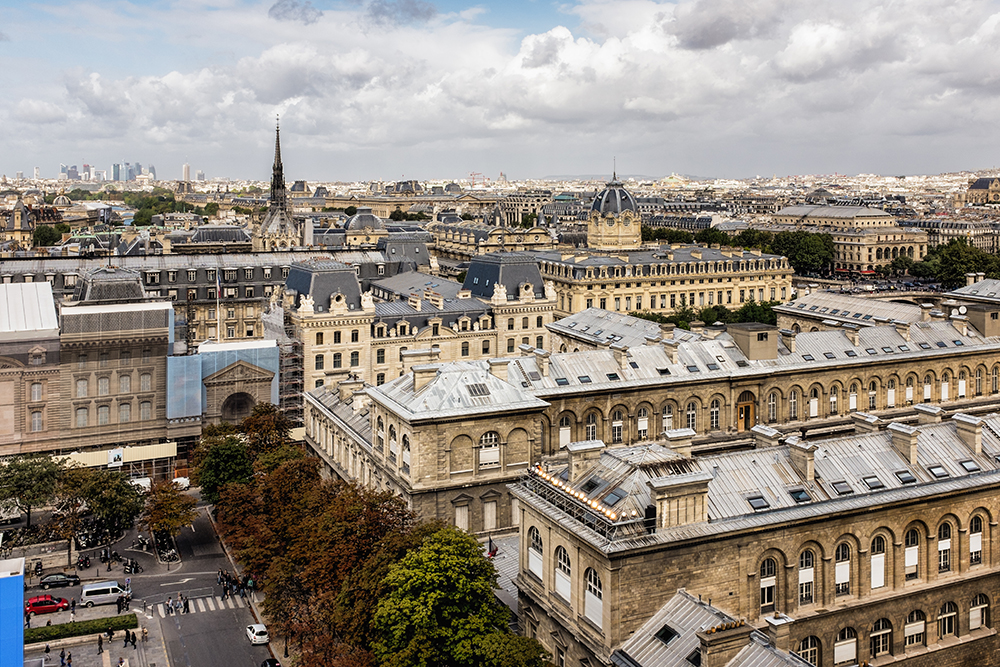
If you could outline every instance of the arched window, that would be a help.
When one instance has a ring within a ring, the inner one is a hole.
[[[333,354],[333,368],[337,369],[342,367],[342,353],[338,352]]]
[[[324,370],[325,358],[323,354],[315,355],[314,364],[314,370]]]
[[[623,427],[624,415],[622,411],[617,410],[612,413],[611,435],[612,435],[612,443],[619,443],[623,442]]]
[[[760,608],[762,613],[771,612],[775,610],[776,577],[777,567],[776,561],[772,558],[765,558],[760,565]]]
[[[878,385],[876,381],[872,381],[869,386],[868,406],[870,410],[876,409],[876,404]]]
[[[689,402],[687,405],[687,410],[686,414],[687,420],[687,427],[693,430],[697,430],[697,405],[693,402]]]
[[[85,407],[81,407],[76,409],[75,414],[75,424],[77,428],[82,428],[87,427],[88,423],[88,409]]]
[[[123,403],[119,405],[119,423],[127,423],[131,421],[131,403]]]
[[[397,458],[397,447],[396,430],[394,426],[390,425],[388,430],[389,440],[389,458],[392,463],[395,463]]]
[[[602,584],[600,578],[594,569],[588,568],[585,573],[586,577],[587,587],[585,595],[585,616],[598,627],[602,627],[603,615],[603,601]]]
[[[975,394],[978,396],[982,395],[982,380],[983,378],[982,369],[977,368],[975,372]]]
[[[941,382],[941,386],[940,401],[946,401],[950,399],[950,374],[946,371],[942,375]]]
[[[973,516],[970,522],[969,532],[970,534],[969,543],[970,565],[977,565],[982,563],[982,543],[983,523],[982,516]]]
[[[858,383],[851,383],[849,390],[849,410],[852,411],[857,410]]]
[[[939,572],[946,572],[950,571],[951,561],[950,557],[951,551],[951,540],[952,532],[951,525],[947,523],[943,523],[939,526],[938,533],[938,568]]]
[[[145,373],[140,376],[140,391],[146,392],[151,391],[151,374]]]
[[[886,383],[887,389],[887,396],[886,407],[895,407],[895,397],[896,383],[895,379],[890,378]]]
[[[798,395],[797,390],[790,390],[788,405],[789,403],[789,420],[793,421],[798,419],[797,408],[797,397]]]
[[[851,556],[851,552],[850,545],[846,543],[841,543],[836,547],[835,554],[835,593],[837,596],[850,594]]]
[[[800,554],[798,571],[799,593],[799,605],[811,604],[814,599],[814,572],[815,556],[812,550],[807,549]]]
[[[537,316],[536,319],[536,328],[542,328],[544,324],[543,323],[543,316]]]
[[[140,421],[147,421],[152,419],[152,415],[151,402],[147,401],[140,402]]]
[[[76,398],[83,398],[87,397],[88,393],[88,379],[78,379],[76,382]]]
[[[463,342],[461,345],[461,356],[465,357],[469,356],[470,346],[468,342]]]
[[[556,593],[564,599],[568,604],[571,600],[571,567],[569,555],[566,549],[562,546],[558,546],[555,551],[556,564],[555,573],[555,583]]]
[[[996,393],[1000,392],[1000,367],[994,367],[991,372],[991,389],[992,393]]]
[[[889,620],[884,618],[875,622],[870,636],[871,642],[871,656],[876,657],[884,655],[890,655],[892,650],[892,625]]]
[[[667,404],[663,406],[662,413],[662,427],[664,431],[673,429],[673,409],[671,404]]]
[[[410,444],[408,435],[404,434],[401,440],[401,469],[404,474],[409,474],[410,470]]]
[[[648,435],[649,412],[644,406],[637,411],[637,435],[640,440],[646,439]]]
[[[832,386],[830,389],[829,399],[830,403],[830,415],[838,415],[838,400],[839,390],[837,386]]]
[[[810,389],[809,408],[809,418],[818,417],[819,395],[819,391],[815,388]]]
[[[42,400],[42,391],[43,387],[41,382],[35,382],[31,384],[30,393],[30,400],[33,402],[38,402]],[[105,382],[108,379],[104,378]]]
[[[528,329],[529,327],[529,318],[527,317],[523,317],[522,320],[522,329]]]
[[[974,630],[985,626],[989,626],[989,598],[984,594],[978,594],[972,601],[970,608],[970,630]]]
[[[110,392],[110,379],[107,377],[100,377],[98,380],[98,396],[107,396]],[[37,384],[39,388],[39,398],[31,398],[36,401],[40,399],[40,389],[41,385],[38,383],[32,384],[32,391],[34,395],[34,388]]]
[[[777,421],[777,398],[776,394],[772,392],[768,397],[767,402],[768,417],[768,421],[773,423]]]
[[[713,399],[710,404],[710,430],[718,430],[720,423],[720,411],[721,405],[719,399]]]
[[[941,608],[938,615],[938,639],[956,634],[956,623],[958,608],[955,603],[948,601]]]
[[[97,421],[98,425],[105,425],[109,423],[110,419],[110,407],[107,405],[102,405],[97,407]]]
[[[30,416],[31,420],[31,432],[40,432],[44,430],[43,423],[43,415],[42,411],[38,410],[39,411],[32,411]]]
[[[839,631],[834,647],[834,665],[853,663],[856,662],[857,650],[857,632],[852,628],[848,627]]]
[[[924,394],[923,398],[924,402],[929,402],[932,398],[933,384],[933,380],[930,374],[926,374],[924,378]]]
[[[539,531],[535,526],[530,526],[528,533],[529,540],[528,555],[528,570],[540,580],[543,578],[543,545],[542,538]]]
[[[924,645],[926,636],[926,617],[923,611],[918,610],[914,610],[909,613],[904,630],[905,647]]]
[[[805,638],[800,642],[796,654],[811,665],[816,666],[820,665],[820,640],[814,636],[810,636]]]
[[[536,339],[536,343],[535,347],[538,349],[543,349],[544,347],[544,340],[543,336],[537,336]]]
[[[870,552],[871,556],[871,589],[882,588],[885,584],[885,561],[886,541],[884,537],[880,535],[872,539]]]
[[[500,463],[499,434],[493,430],[482,435],[480,439],[480,459],[479,463],[481,468],[486,467],[497,467]]]
[[[482,352],[484,355],[490,353],[490,341],[485,339],[482,343]]]
[[[904,539],[904,557],[905,579],[910,580],[918,578],[919,552],[919,532],[915,529],[911,529],[906,532]]]
[[[906,378],[905,388],[905,399],[908,405],[913,403],[914,397],[914,379],[912,376]]]
[[[586,416],[586,440],[597,440],[597,414],[592,412]]]
[[[359,366],[360,359],[359,356],[359,351],[352,351],[350,354],[350,366],[355,367]]]

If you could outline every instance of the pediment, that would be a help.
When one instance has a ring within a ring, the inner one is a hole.
[[[237,381],[242,382],[270,382],[274,377],[275,373],[245,361],[240,360],[206,377],[203,381],[205,385],[220,384]]]

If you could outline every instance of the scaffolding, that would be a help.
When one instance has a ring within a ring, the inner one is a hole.
[[[279,407],[296,426],[303,426],[303,390],[304,364],[301,342],[294,337],[294,328],[291,322],[290,314],[286,311],[284,315],[284,323],[285,335],[283,339],[278,341],[279,349]]]

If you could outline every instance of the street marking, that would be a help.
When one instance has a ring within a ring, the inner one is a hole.
[[[176,582],[171,582],[159,584],[161,587],[181,585],[185,583],[193,580],[193,578],[185,578],[180,581]]]
[[[243,601],[242,597],[235,598],[238,607],[243,608],[245,608],[245,605]]]
[[[214,598],[212,597],[208,597],[207,599],[206,597],[207,604],[209,608],[211,611],[215,611],[216,607],[214,603]]]
[[[233,609],[235,605],[234,606],[233,598],[229,597],[227,601],[227,605],[229,609]]]
[[[207,610],[204,603],[202,599],[200,598],[199,598],[195,600],[199,611],[203,612]]]
[[[157,604],[156,606],[158,613],[161,618],[165,618],[164,604],[163,606],[162,602],[161,604]]]

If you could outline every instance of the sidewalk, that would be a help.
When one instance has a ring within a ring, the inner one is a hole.
[[[73,667],[116,667],[120,658],[124,658],[129,667],[170,667],[160,622],[160,616],[151,610],[149,616],[134,608],[128,613],[135,612],[140,626],[136,629],[137,641],[136,648],[123,648],[124,631],[116,631],[113,640],[103,639],[103,654],[97,654],[97,636],[74,637],[50,643],[50,651],[44,664],[48,666],[58,666],[60,662],[59,654],[62,649],[72,655]],[[77,608],[76,621],[115,617],[115,605],[106,605],[92,608]],[[32,627],[44,626],[49,619],[54,625],[69,622],[69,612],[60,612],[32,618]],[[44,658],[45,643],[25,645],[25,659]],[[148,642],[142,642],[142,627],[148,629]]]

